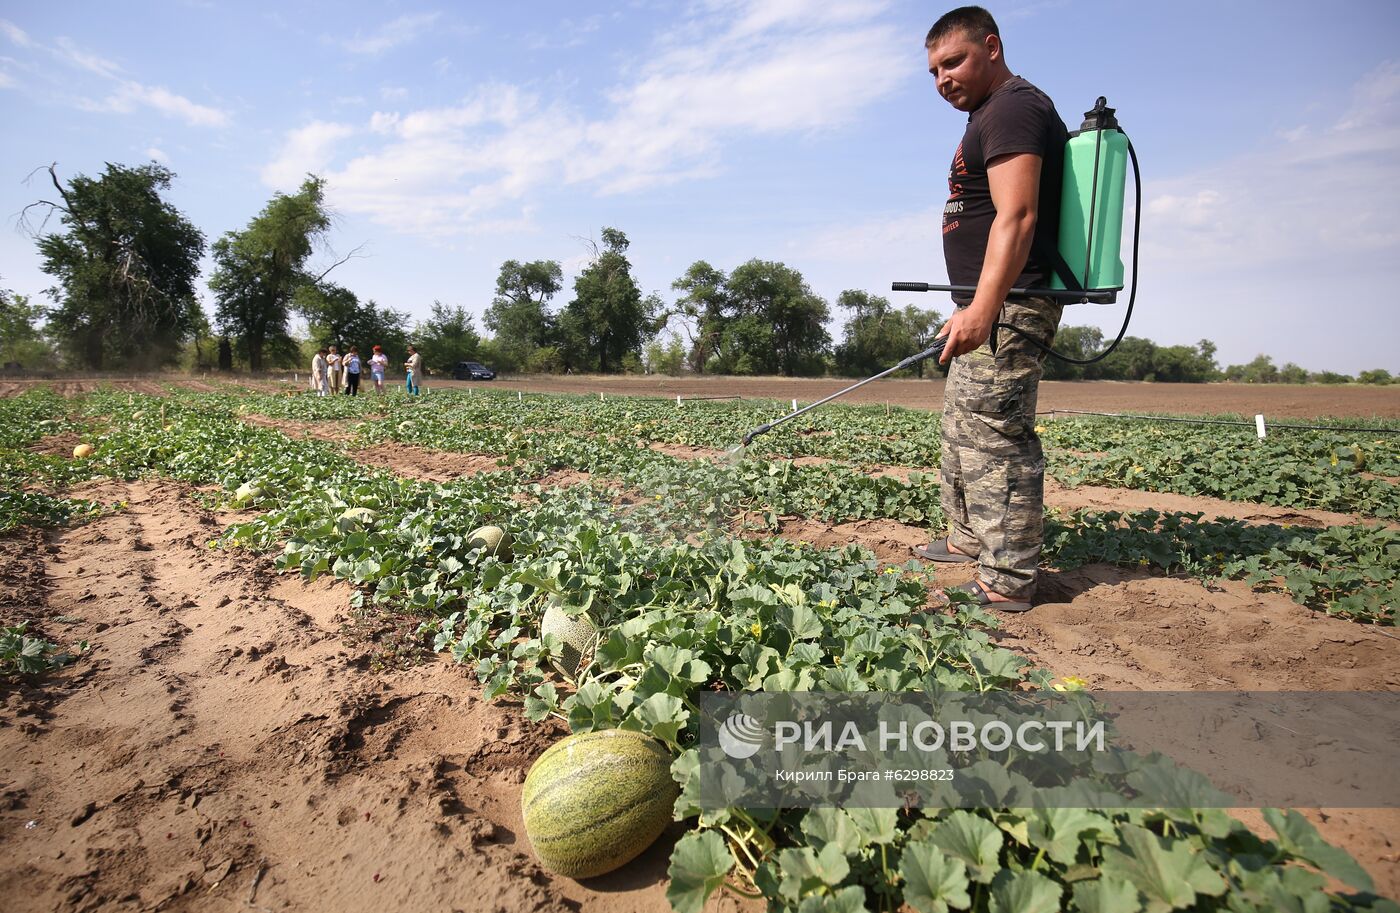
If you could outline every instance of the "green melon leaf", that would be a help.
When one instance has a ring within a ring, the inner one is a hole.
[[[734,864],[734,860],[723,837],[714,831],[690,832],[680,839],[673,850],[668,870],[669,884],[665,893],[676,913],[700,913],[706,900],[722,883]]]
[[[1031,871],[1013,871],[1008,869],[1000,872],[994,880],[989,907],[990,913],[1059,913],[1062,888],[1057,882]]]
[[[1277,834],[1281,845],[1287,852],[1352,887],[1362,891],[1372,891],[1375,887],[1371,876],[1344,850],[1327,844],[1310,822],[1298,811],[1291,809],[1285,813],[1275,808],[1268,808],[1263,811],[1265,819]]]
[[[1135,886],[1126,880],[1110,877],[1104,877],[1094,881],[1079,882],[1073,886],[1073,895],[1075,904],[1082,913],[1137,913],[1144,908],[1145,904],[1141,894]]]
[[[968,892],[969,882],[965,864],[962,860],[951,858],[929,842],[919,841],[905,846],[898,871],[905,882],[904,901],[921,913],[946,913],[950,909],[965,909],[972,903]]]
[[[1219,874],[1211,869],[1207,859],[1185,841],[1160,838],[1144,828],[1126,824],[1121,830],[1122,846],[1105,848],[1101,868],[1104,874],[1127,879],[1147,896],[1147,911],[1163,911],[1182,908],[1193,904],[1198,893],[1217,897],[1226,890],[1226,884]]]
[[[964,810],[957,810],[933,827],[929,835],[929,840],[953,858],[962,860],[967,866],[970,877],[980,883],[989,883],[1000,867],[998,856],[1003,843],[1003,835],[997,827],[985,819]]]

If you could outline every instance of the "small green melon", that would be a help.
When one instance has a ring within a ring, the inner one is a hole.
[[[509,532],[497,526],[483,526],[469,533],[468,547],[484,549],[485,553],[496,557],[503,562],[509,562],[513,559],[512,544],[512,539]]]
[[[533,763],[522,789],[522,808],[526,833],[541,863],[554,873],[577,879],[588,878],[616,870],[643,852],[668,826],[680,790],[670,774],[672,756],[661,743],[642,733],[615,729],[570,735],[551,746]]]
[[[559,637],[563,644],[560,656],[551,658],[551,663],[564,676],[573,679],[581,667],[591,661],[598,645],[600,635],[598,629],[586,613],[575,615],[568,615],[557,600],[552,602],[544,613],[541,623],[541,634],[553,634]]]

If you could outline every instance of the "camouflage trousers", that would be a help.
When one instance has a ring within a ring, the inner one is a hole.
[[[941,502],[949,524],[948,538],[953,547],[978,558],[979,578],[984,586],[1007,597],[1028,601],[1034,593],[1043,537],[1043,505],[1044,455],[1035,427],[1037,395],[1045,354],[1020,335],[1004,330],[996,330],[998,347],[994,356],[989,344],[953,359],[946,386],[942,428]],[[999,322],[1014,326],[1047,345],[1053,340],[1061,318],[1062,305],[1051,298],[1029,298],[1005,303]]]

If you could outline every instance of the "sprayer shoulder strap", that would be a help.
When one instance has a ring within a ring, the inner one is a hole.
[[[1077,278],[1073,270],[1065,260],[1057,248],[1050,247],[1043,236],[1038,233],[1033,237],[1032,248],[1053,271],[1064,284],[1066,289],[1077,291],[1083,290],[1083,286]]]

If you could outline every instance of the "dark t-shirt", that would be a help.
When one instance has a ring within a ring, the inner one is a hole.
[[[1053,273],[1042,252],[1056,250],[1067,130],[1049,97],[1022,78],[1013,76],[996,89],[969,117],[965,135],[954,156],[949,175],[949,196],[943,219],[943,246],[951,285],[977,285],[980,278],[995,211],[987,177],[987,162],[1000,155],[1030,152],[1041,156],[1042,162],[1035,239],[1025,267],[1013,285],[1017,287],[1045,287]],[[953,292],[953,300],[959,305],[971,304],[973,295]]]

